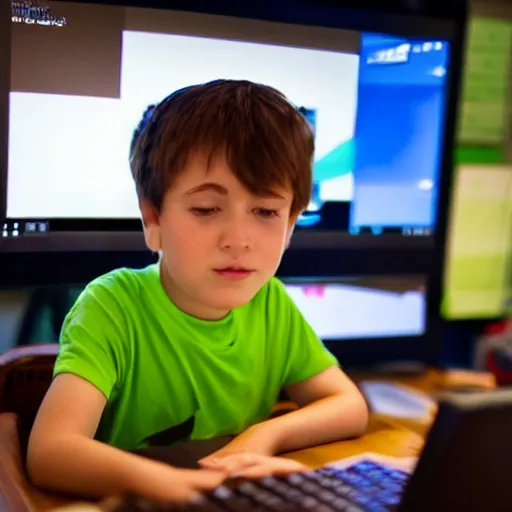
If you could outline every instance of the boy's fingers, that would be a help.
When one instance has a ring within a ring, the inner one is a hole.
[[[198,464],[203,467],[214,467],[218,466],[222,458],[214,457],[205,457],[205,458],[198,460]]]
[[[273,475],[277,476],[300,472],[295,468],[290,467],[286,468],[282,467],[274,467],[276,466],[262,464],[253,466],[239,472],[232,476],[237,478],[258,479],[262,478],[266,476]]]
[[[194,475],[190,479],[190,484],[198,489],[205,490],[212,489],[222,484],[228,475],[226,471],[202,470],[198,471],[196,470]]]
[[[292,473],[304,472],[309,471],[307,467],[293,460],[277,458],[268,458],[268,459],[245,469],[240,472],[235,476],[254,479],[255,478],[261,478],[268,475],[284,475]]]
[[[232,477],[260,478],[270,474],[284,474],[307,471],[305,466],[293,460],[275,457],[270,457],[258,454],[246,453],[231,455],[222,458],[200,461],[203,467],[212,469],[223,470]]]
[[[203,459],[200,463],[202,467],[206,468],[223,470],[229,473],[242,470],[251,466],[262,462],[259,455],[244,453],[235,454],[220,458],[210,459]]]

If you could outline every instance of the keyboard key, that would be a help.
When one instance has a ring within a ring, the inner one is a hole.
[[[214,498],[221,500],[224,500],[230,498],[233,494],[233,492],[228,488],[224,486],[219,486],[214,490],[212,494]]]
[[[293,488],[289,488],[281,495],[285,501],[290,501],[296,503],[300,503],[302,499],[306,496],[304,493],[297,489]]]
[[[257,481],[257,483],[263,486],[264,487],[271,489],[283,482],[277,478],[273,476],[267,476]]]
[[[336,500],[331,503],[331,507],[332,507],[337,511],[344,511],[350,506],[350,502],[348,500],[341,498],[337,498]]]
[[[364,506],[368,505],[368,504],[373,502],[374,498],[363,494],[361,494],[356,497],[351,497],[351,499],[358,504]]]
[[[348,507],[345,512],[365,512],[364,509],[361,508],[357,506],[352,505]]]
[[[274,485],[273,490],[273,491],[283,495],[287,493],[290,489],[290,487],[287,483],[283,482],[278,482]]]
[[[331,507],[325,504],[320,504],[315,510],[315,512],[333,512]]]
[[[319,492],[317,496],[319,500],[320,500],[326,503],[330,503],[334,502],[337,498],[337,495],[329,491],[325,490]]]
[[[279,510],[285,503],[283,498],[252,482],[246,482],[238,487],[237,491],[243,495],[245,495],[261,505],[265,505],[272,510]]]
[[[252,482],[246,482],[239,486],[237,489],[239,492],[248,496],[252,496],[259,493],[264,492],[264,491]]]
[[[373,469],[366,472],[365,471],[365,476],[366,476],[372,479],[378,480],[382,479],[385,475],[384,471],[381,469]]]
[[[355,469],[366,473],[368,471],[372,469],[379,469],[382,467],[376,463],[372,461],[367,460],[363,460],[355,465],[356,466],[353,466]]]
[[[270,494],[259,494],[254,497],[255,501],[260,504],[266,506],[272,510],[279,510],[285,502],[277,496],[273,495],[269,493]]]
[[[347,485],[343,482],[340,482],[340,484],[334,487],[333,490],[338,496],[344,497],[348,495],[353,489],[353,488]]]
[[[393,483],[393,484],[383,486],[383,493],[386,494],[400,494],[403,490],[403,485],[398,485]]]
[[[400,502],[400,497],[396,495],[386,495],[379,497],[379,501],[387,505],[393,505],[391,506],[398,505]]]
[[[315,510],[315,512],[320,504],[317,498],[315,498],[311,496],[305,496],[301,502],[301,506],[304,508],[314,510]]]
[[[365,495],[371,496],[375,496],[380,494],[381,492],[382,494],[382,489],[376,486],[372,486],[370,487],[364,488],[364,491]]]
[[[353,482],[354,487],[362,489],[371,487],[373,484],[373,482],[367,479],[361,477],[361,479],[354,483]]]
[[[340,478],[329,476],[324,476],[322,475],[321,477],[314,481],[323,488],[327,488],[335,486],[336,484],[340,479]]]
[[[307,477],[299,473],[294,473],[289,475],[288,476],[286,480],[291,484],[296,486],[297,485],[301,485]]]
[[[352,489],[348,494],[348,496],[347,496],[351,501],[355,502],[363,496],[364,496],[362,493],[355,489]]]
[[[212,494],[212,501],[228,511],[233,512],[245,512],[243,511],[254,509],[254,504],[252,500],[244,496],[237,494],[224,486],[219,486]]]
[[[322,489],[322,487],[312,482],[305,482],[300,488],[304,493],[311,494],[311,495],[320,492]]]
[[[365,511],[368,512],[388,512],[388,509],[381,504],[377,502],[372,502],[366,505],[365,506]]]

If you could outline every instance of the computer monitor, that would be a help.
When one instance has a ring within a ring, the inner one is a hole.
[[[247,79],[271,85],[285,93],[309,121],[315,133],[314,179],[311,203],[299,219],[291,247],[331,246],[431,245],[440,223],[439,216],[444,177],[449,165],[460,53],[462,2],[414,2],[399,0],[383,4],[374,0],[337,2],[303,2],[294,8],[279,2],[218,2],[126,2],[100,6],[94,2],[50,2],[12,1],[10,32],[9,98],[6,170],[3,174],[0,251],[29,251],[144,250],[137,200],[128,165],[128,148],[132,133],[145,108],[180,87],[219,78]]]
[[[404,361],[424,361],[428,358],[426,352],[428,344],[430,326],[427,320],[427,280],[425,276],[418,275],[404,276],[379,275],[362,277],[291,277],[281,278],[290,296],[313,329],[344,366],[366,366],[372,363]]]

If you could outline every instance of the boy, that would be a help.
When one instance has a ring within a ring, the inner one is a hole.
[[[220,80],[179,90],[146,112],[134,136],[130,153],[130,164],[137,191],[147,247],[160,255],[160,263],[141,270],[120,269],[92,281],[80,296],[64,323],[54,380],[41,407],[30,438],[27,465],[33,482],[45,488],[97,497],[128,491],[158,500],[189,499],[195,492],[216,487],[226,475],[258,476],[270,472],[302,469],[295,463],[271,457],[276,454],[362,434],[368,421],[364,399],[305,321],[278,280],[273,278],[298,216],[310,200],[314,143],[312,132],[302,115],[275,89],[245,81]],[[127,451],[190,439],[205,439],[228,434],[237,435],[227,446],[200,462],[205,469],[189,472],[139,457]],[[282,387],[299,406],[298,411],[267,420]]]

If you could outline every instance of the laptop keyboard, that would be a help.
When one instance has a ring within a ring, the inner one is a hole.
[[[205,512],[309,512],[392,512],[396,510],[409,475],[402,471],[388,468],[369,460],[363,460],[350,467],[341,469],[327,467],[308,473],[297,473],[283,477],[268,477],[254,481],[245,481],[234,486],[226,485],[220,487],[204,498],[204,502],[185,506],[172,505],[162,506],[153,505],[145,500],[131,500],[122,504],[114,512],[158,512],[162,511]]]

